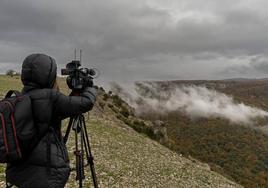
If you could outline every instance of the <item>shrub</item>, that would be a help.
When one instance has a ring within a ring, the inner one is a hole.
[[[128,118],[130,114],[127,108],[123,106],[122,105],[120,112],[124,117]]]
[[[109,95],[105,93],[103,96],[103,100],[106,101],[107,101],[107,100],[109,97]]]
[[[105,103],[103,102],[99,102],[99,105],[103,110],[105,106]]]
[[[109,103],[108,102],[108,107],[112,109],[113,108],[115,107],[111,104]]]
[[[105,89],[102,87],[99,88],[100,91],[105,92]]]
[[[20,75],[14,70],[11,69],[6,71],[6,75],[13,77],[13,76],[18,75]]]
[[[143,122],[145,121],[139,120],[134,120],[130,126],[136,131],[140,133],[146,134],[148,136],[153,139],[156,139],[156,136],[155,136],[153,128],[146,126],[147,125]]]
[[[114,95],[112,96],[113,102],[117,107],[121,107],[123,103],[123,101],[118,95]]]
[[[108,106],[108,107],[114,111],[115,113],[119,113],[118,112],[115,107],[115,106],[109,103]]]

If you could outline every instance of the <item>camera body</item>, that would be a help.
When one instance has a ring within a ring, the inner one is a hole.
[[[74,60],[72,61],[66,65],[66,69],[61,69],[61,74],[64,75],[68,75],[67,79],[66,80],[68,87],[73,90],[81,90],[85,88],[86,87],[92,87],[93,85],[93,75],[94,77],[96,73],[95,70],[86,68],[80,68],[81,64],[81,62],[77,60]]]

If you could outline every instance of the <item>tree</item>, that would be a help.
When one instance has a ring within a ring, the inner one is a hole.
[[[6,71],[6,75],[13,77],[14,76],[19,75],[19,73],[14,70],[10,69]]]

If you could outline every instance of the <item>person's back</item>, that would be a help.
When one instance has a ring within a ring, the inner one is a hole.
[[[32,102],[33,115],[38,136],[40,140],[34,149],[24,161],[16,164],[8,164],[6,171],[6,178],[8,182],[21,188],[62,188],[66,183],[70,174],[69,160],[67,150],[62,140],[61,131],[61,119],[89,111],[94,105],[96,93],[96,89],[92,87],[87,87],[81,92],[81,96],[66,96],[60,93],[55,87],[57,70],[55,61],[50,57],[43,54],[33,54],[26,58],[23,63],[21,78],[24,86],[23,93],[30,95]]]

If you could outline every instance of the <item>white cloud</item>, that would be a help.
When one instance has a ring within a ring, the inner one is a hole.
[[[254,107],[248,106],[242,103],[238,103],[234,101],[232,97],[216,91],[208,89],[204,87],[196,86],[175,86],[169,85],[170,89],[162,88],[158,85],[153,83],[138,83],[136,86],[136,90],[132,90],[132,92],[126,92],[129,88],[124,89],[119,86],[114,87],[114,92],[124,98],[131,105],[136,109],[136,113],[140,114],[140,115],[153,112],[156,113],[165,114],[171,112],[181,112],[185,114],[191,118],[221,118],[229,120],[232,123],[241,124],[254,125],[254,121],[259,118],[268,118],[268,112]]]

